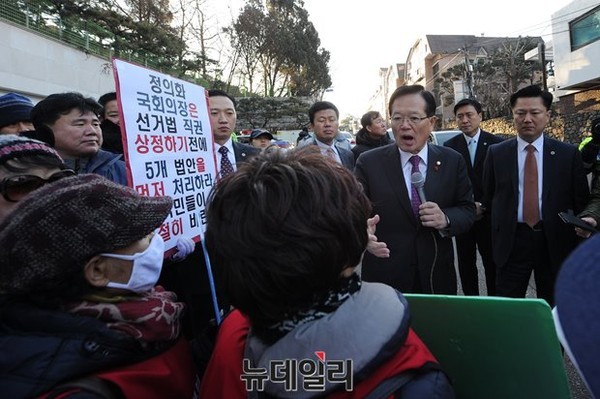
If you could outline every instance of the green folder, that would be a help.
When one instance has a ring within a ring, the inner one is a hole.
[[[537,299],[519,299],[505,298],[406,294],[412,317],[411,326],[436,357],[454,385],[457,399],[534,399],[571,398],[569,387],[560,346],[555,330],[551,309],[545,301]]]

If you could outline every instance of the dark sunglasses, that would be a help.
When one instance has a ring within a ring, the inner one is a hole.
[[[4,199],[10,202],[17,202],[24,198],[28,194],[46,184],[59,180],[66,177],[75,175],[74,171],[70,169],[65,169],[51,175],[48,179],[44,179],[38,176],[32,175],[18,175],[5,178],[0,182],[0,191]]]

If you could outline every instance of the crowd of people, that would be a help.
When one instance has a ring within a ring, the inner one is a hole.
[[[73,398],[166,397],[352,397],[453,398],[452,380],[410,326],[410,310],[403,293],[457,295],[459,277],[464,295],[480,295],[476,259],[478,250],[484,266],[486,291],[491,296],[523,298],[533,272],[538,297],[555,306],[559,335],[593,393],[600,394],[595,375],[598,353],[588,351],[598,328],[583,332],[579,316],[582,307],[598,308],[597,290],[574,287],[580,257],[596,260],[596,237],[588,238],[600,219],[600,179],[593,179],[591,196],[585,173],[593,170],[600,146],[600,118],[592,122],[592,139],[581,151],[544,133],[551,116],[552,95],[537,86],[523,87],[509,98],[518,137],[504,141],[480,128],[484,107],[474,99],[462,99],[453,109],[461,133],[440,147],[428,140],[437,123],[435,96],[418,84],[396,88],[387,106],[394,140],[387,135],[387,123],[379,112],[369,111],[362,118],[356,146],[350,151],[339,143],[339,111],[332,102],[317,101],[308,109],[309,125],[294,151],[282,151],[271,145],[272,134],[259,128],[250,133],[250,146],[236,141],[236,99],[222,90],[208,90],[208,112],[214,144],[217,180],[208,202],[205,244],[215,276],[209,275],[204,250],[190,240],[179,241],[174,255],[164,260],[164,241],[155,233],[174,205],[169,197],[145,197],[128,187],[117,93],[106,93],[97,101],[77,93],[54,93],[35,104],[26,97],[13,92],[0,97],[0,349],[0,385],[10,398],[55,397]],[[592,228],[576,228],[563,222],[558,213],[571,211]],[[595,287],[594,263],[586,259],[586,285]],[[209,281],[215,278],[216,302]],[[216,325],[215,308],[224,321]],[[453,239],[456,243],[457,277]]]

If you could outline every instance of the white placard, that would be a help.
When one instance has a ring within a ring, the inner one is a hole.
[[[205,207],[209,193],[216,181],[216,160],[213,149],[213,138],[208,114],[206,90],[202,87],[122,60],[113,59],[118,100],[121,114],[121,129],[123,133],[123,144],[130,186],[143,196],[169,196],[173,198],[174,204],[170,214],[158,231],[166,242],[167,255],[172,253],[179,237],[189,237],[198,242],[203,236],[206,222]]]

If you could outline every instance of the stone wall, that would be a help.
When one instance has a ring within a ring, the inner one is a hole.
[[[270,98],[258,97],[247,97],[243,98],[236,98],[237,104],[237,122],[236,131],[259,128],[268,130],[273,133],[282,130],[299,130],[308,124],[308,110],[314,101],[310,98],[304,97],[274,97]]]
[[[569,114],[554,114],[546,131],[549,136],[572,144],[578,145],[584,138],[590,134],[591,122],[594,119],[600,117],[600,109],[588,112],[581,112]],[[492,133],[501,134],[508,137],[516,135],[516,131],[513,124],[512,118],[498,118],[482,121],[481,128]],[[456,129],[456,124],[455,121],[449,129]]]

